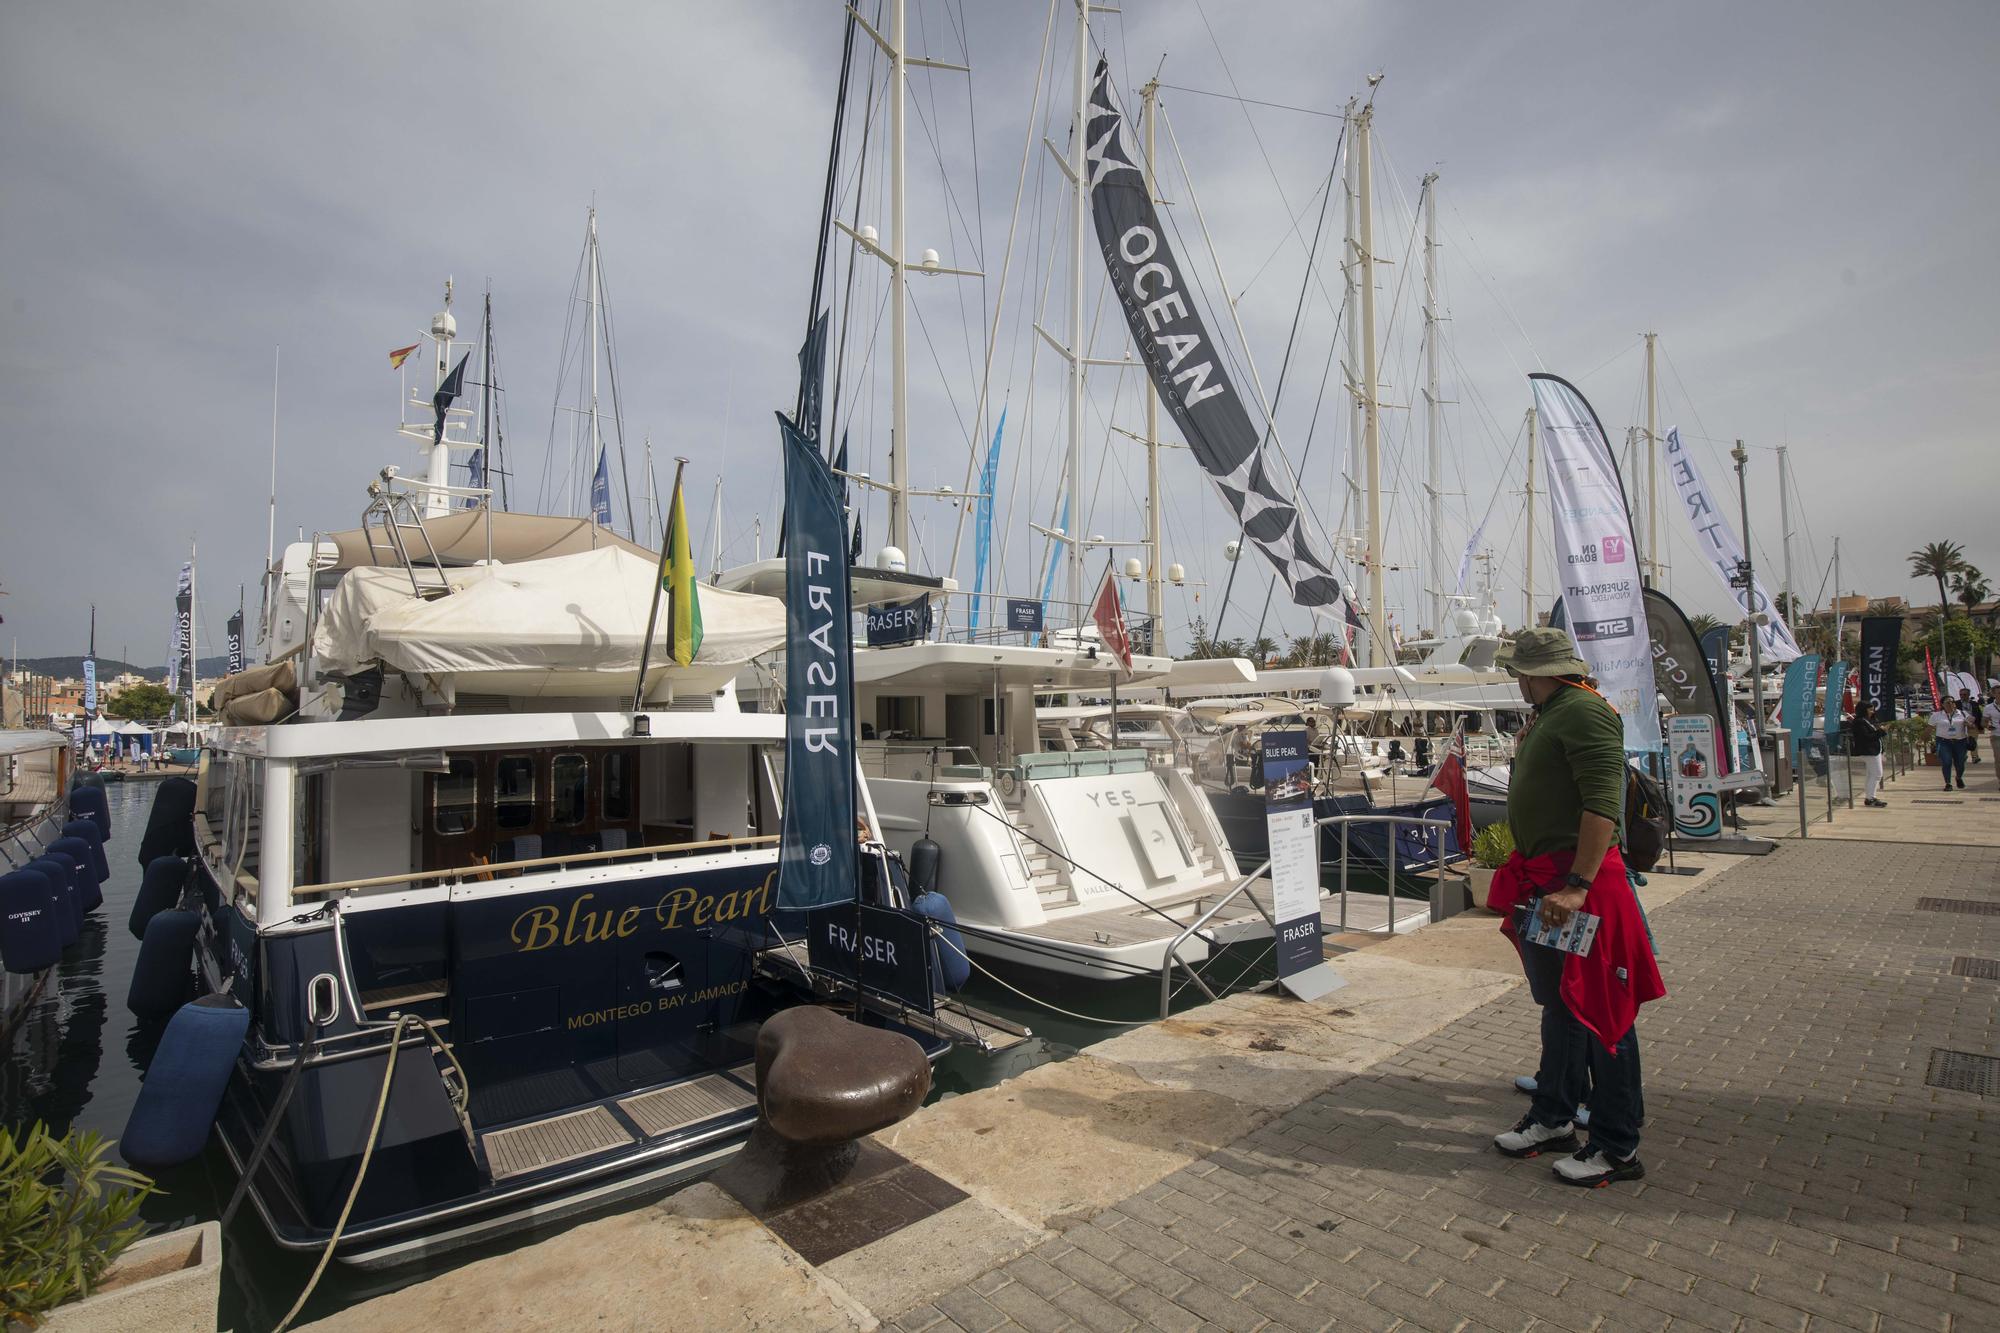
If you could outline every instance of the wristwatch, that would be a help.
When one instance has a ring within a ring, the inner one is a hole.
[[[1566,876],[1564,883],[1566,888],[1583,889],[1587,890],[1592,882],[1572,872]]]

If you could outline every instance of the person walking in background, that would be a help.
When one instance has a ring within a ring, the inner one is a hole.
[[[1984,729],[1984,722],[1977,701],[1973,698],[1969,689],[1960,688],[1958,699],[1960,709],[1967,721],[1966,753],[1968,762],[1975,765],[1981,762],[1978,744],[1978,733]]]
[[[1943,775],[1945,790],[1951,790],[1955,779],[1958,789],[1964,790],[1963,774],[1966,762],[1969,721],[1956,699],[1946,698],[1928,719],[1934,733],[1937,758]]]
[[[2000,698],[1988,695],[1981,711],[1981,716],[1989,736],[2000,736]],[[1996,765],[2000,767],[2000,757],[1996,757]],[[1996,771],[1996,777],[2000,779],[2000,771]]]
[[[1885,808],[1888,802],[1878,799],[1883,769],[1882,740],[1885,730],[1875,719],[1875,705],[1870,700],[1858,703],[1848,724],[1852,754],[1865,759],[1865,807]]]
[[[1635,1021],[1639,1007],[1666,994],[1616,839],[1623,803],[1625,772],[1623,725],[1611,705],[1585,682],[1588,671],[1563,630],[1533,628],[1522,631],[1500,659],[1535,712],[1517,744],[1510,777],[1507,817],[1517,848],[1495,874],[1488,901],[1520,953],[1534,999],[1542,1008],[1540,1063],[1531,1108],[1512,1129],[1494,1137],[1495,1149],[1512,1158],[1562,1152],[1553,1169],[1560,1182],[1589,1188],[1645,1176],[1638,1154],[1643,1094]],[[1578,954],[1527,941],[1522,934],[1532,915],[1558,928],[1582,911],[1600,919],[1588,953]],[[1575,1126],[1587,1076],[1590,1084],[1590,1142],[1577,1148]]]

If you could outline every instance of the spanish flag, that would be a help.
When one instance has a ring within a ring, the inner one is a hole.
[[[698,652],[703,638],[703,629],[695,567],[691,552],[682,488],[677,478],[672,500],[666,536],[665,567],[662,586],[668,597],[668,645],[672,661],[684,666],[691,664]]]
[[[409,356],[422,345],[419,343],[393,350],[388,354],[392,369],[400,369]]]

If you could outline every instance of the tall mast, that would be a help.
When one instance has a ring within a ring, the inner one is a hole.
[[[1536,410],[1531,405],[1526,412],[1526,542],[1523,628],[1533,628],[1537,623],[1534,549],[1536,530],[1535,475],[1538,423]]]
[[[1380,434],[1375,331],[1375,260],[1372,241],[1371,103],[1357,114],[1355,125],[1358,229],[1362,355],[1362,405],[1367,501],[1368,622],[1370,666],[1390,665],[1387,637],[1385,567],[1381,525]]]
[[[260,631],[260,638],[268,637],[275,572],[275,499],[278,439],[278,393],[281,347],[274,346],[269,503],[267,514],[267,561],[262,585],[263,601]]]
[[[1788,625],[1797,620],[1797,610],[1794,602],[1792,552],[1792,527],[1790,515],[1790,503],[1791,483],[1788,445],[1781,445],[1777,448],[1779,479],[1783,565],[1783,597],[1785,605],[1785,619]]]
[[[723,545],[722,524],[722,475],[718,472],[714,486],[711,517],[710,522],[713,552],[711,571],[711,582],[718,582],[722,568]]]
[[[1658,454],[1659,430],[1657,402],[1656,355],[1657,333],[1649,332],[1644,335],[1645,357],[1647,515],[1645,555],[1650,571],[1649,583],[1661,583],[1663,577],[1662,544],[1659,523],[1658,488]]]
[[[598,405],[598,372],[597,325],[599,305],[599,268],[595,209],[593,204],[588,211],[587,230],[587,252],[588,274],[586,344],[589,367],[589,442],[588,469],[584,476],[594,479],[587,485],[594,485],[595,470],[598,465],[602,449]]]
[[[1440,430],[1438,350],[1439,326],[1436,280],[1435,198],[1437,175],[1434,171],[1422,177],[1424,239],[1423,262],[1424,299],[1425,395],[1426,416],[1428,555],[1425,568],[1433,588],[1430,607],[1432,632],[1443,634],[1445,597],[1442,585],[1444,558],[1442,539],[1442,464]]]
[[[1836,534],[1833,540],[1833,552],[1834,642],[1834,657],[1839,658],[1843,651],[1844,635],[1840,566],[1840,537]]]
[[[1163,590],[1162,579],[1163,565],[1157,392],[1148,376],[1145,391],[1145,429],[1147,502],[1147,612],[1149,628],[1149,650],[1155,654],[1162,653]],[[1149,198],[1156,208],[1160,203],[1156,174],[1156,129],[1158,81],[1155,77],[1142,88],[1142,100],[1145,141],[1145,176]]]
[[[907,0],[890,0],[892,13],[889,50],[890,162],[890,227],[889,248],[891,327],[892,341],[891,436],[889,446],[889,543],[909,557],[911,550],[909,535],[908,385],[906,235],[906,200]]]
[[[654,531],[654,518],[657,511],[657,501],[654,490],[654,466],[649,432],[645,439],[646,492],[646,510],[647,534],[646,545],[650,546]]]
[[[1362,404],[1357,303],[1358,295],[1359,245],[1357,226],[1357,156],[1350,136],[1344,168],[1345,237],[1342,269],[1344,281],[1345,360],[1343,368],[1349,402],[1348,458],[1344,471],[1350,505],[1350,522],[1359,521],[1359,492],[1354,479],[1356,460],[1364,430],[1364,410]],[[1356,126],[1355,98],[1351,97],[1346,105],[1345,118],[1351,136]]]
[[[1075,118],[1072,129],[1069,166],[1072,187],[1071,278],[1066,486],[1070,504],[1070,523],[1063,539],[1067,542],[1069,599],[1077,624],[1081,624],[1084,587],[1083,547],[1078,537],[1086,521],[1084,499],[1080,491],[1084,401],[1084,289],[1085,221],[1090,204],[1085,154],[1089,64],[1089,0],[1076,0]]]
[[[198,627],[199,623],[199,608],[197,578],[197,542],[191,538],[190,551],[190,601],[188,634],[189,644],[188,655],[189,669],[188,710],[187,715],[190,728],[197,726],[196,702],[197,694],[199,651]]]
[[[490,490],[493,485],[494,459],[492,454],[491,435],[493,396],[492,351],[493,347],[491,290],[489,285],[484,294],[481,340],[482,363],[481,368],[481,401],[480,450],[482,481]],[[491,508],[490,495],[484,503]]]

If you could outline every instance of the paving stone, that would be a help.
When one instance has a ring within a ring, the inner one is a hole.
[[[1510,1080],[1537,1059],[1536,1013],[1523,992],[1505,995],[1272,1120],[1004,1269],[903,1316],[904,1326],[987,1328],[1004,1313],[1024,1327],[1261,1327],[1472,1328],[1800,1330],[2000,1330],[2000,1106],[1923,1085],[1931,1049],[1985,1050],[2000,1012],[2000,989],[1948,975],[1954,956],[2000,956],[2000,928],[1975,917],[1912,912],[1917,896],[1990,897],[2000,869],[2000,805],[1963,817],[1994,826],[1984,846],[1792,838],[1775,855],[1737,864],[1651,914],[1670,994],[1639,1020],[1647,1071],[1646,1182],[1589,1192],[1556,1185],[1543,1162],[1509,1162],[1490,1151],[1489,1136],[1521,1114]]]

